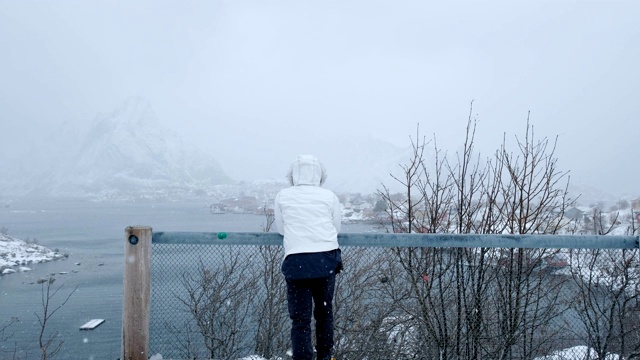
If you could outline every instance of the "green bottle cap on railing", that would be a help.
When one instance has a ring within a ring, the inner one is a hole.
[[[227,237],[227,233],[225,232],[219,232],[217,235],[218,239],[223,240]]]

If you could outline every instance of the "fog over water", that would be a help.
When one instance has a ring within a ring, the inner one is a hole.
[[[3,145],[0,163],[19,157],[66,122],[87,129],[99,114],[111,112],[133,95],[148,99],[159,121],[214,156],[228,175],[235,179],[282,178],[290,162],[300,153],[313,153],[324,160],[331,176],[337,177],[365,151],[348,145],[357,138],[378,139],[397,147],[406,147],[419,122],[423,135],[436,134],[441,147],[454,154],[462,144],[471,101],[477,125],[477,150],[488,156],[499,147],[505,132],[509,139],[524,134],[528,112],[537,138],[558,138],[559,168],[571,171],[571,182],[597,187],[615,195],[638,195],[636,159],[640,158],[640,109],[637,98],[640,91],[639,2],[634,0],[598,1],[361,1],[210,1],[160,2],[66,1],[46,2],[0,0],[0,133]]]

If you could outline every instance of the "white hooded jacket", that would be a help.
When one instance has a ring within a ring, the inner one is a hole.
[[[283,242],[285,253],[285,257],[291,254],[323,252],[338,249],[337,235],[341,226],[341,206],[337,197],[332,191],[320,187],[326,177],[325,169],[315,156],[309,155],[300,155],[292,165],[289,174],[289,179],[292,186],[282,190],[276,195],[274,207],[275,224],[280,234],[284,236]]]

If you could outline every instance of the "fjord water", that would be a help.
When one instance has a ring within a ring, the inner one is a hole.
[[[263,216],[251,214],[211,214],[207,201],[175,202],[124,202],[112,203],[73,199],[36,200],[14,200],[9,207],[0,207],[0,227],[8,228],[9,235],[24,240],[37,240],[38,244],[70,254],[67,259],[45,263],[24,265],[32,270],[0,277],[0,330],[13,319],[19,320],[5,330],[4,337],[13,336],[0,343],[0,358],[11,357],[14,351],[22,358],[39,358],[38,338],[40,329],[38,316],[42,317],[42,285],[37,283],[38,279],[47,278],[52,274],[56,280],[52,285],[51,290],[60,289],[51,299],[49,312],[58,307],[77,286],[69,301],[52,316],[46,328],[45,340],[56,333],[55,342],[63,341],[59,359],[119,359],[121,343],[124,230],[129,225],[149,225],[156,231],[166,231],[259,232],[266,221]],[[95,318],[106,319],[103,324],[92,331],[78,330],[86,322]],[[364,224],[343,225],[343,232],[362,232],[372,227]]]

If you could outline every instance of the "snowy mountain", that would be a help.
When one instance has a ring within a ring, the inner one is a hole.
[[[230,181],[216,160],[190,144],[184,142],[182,138],[160,126],[148,102],[140,98],[131,98],[111,113],[98,116],[89,130],[84,136],[79,135],[79,131],[69,125],[62,126],[59,131],[33,147],[31,151],[18,158],[7,172],[12,176],[5,177],[0,185],[0,193],[15,195],[60,196],[98,196],[102,197],[165,193],[170,191],[183,193]]]
[[[578,205],[594,207],[598,206],[606,208],[614,204],[620,199],[602,190],[591,186],[570,182],[568,190],[571,197],[573,198],[577,198],[576,204]]]
[[[382,190],[383,183],[392,192],[399,192],[406,191],[396,180],[392,178],[391,174],[403,179],[403,171],[400,166],[408,164],[413,155],[411,147],[398,147],[385,141],[367,137],[344,139],[330,145],[340,150],[332,154],[321,154],[322,161],[333,166],[327,168],[329,175],[326,186],[339,192],[362,193],[374,193],[378,190]],[[568,189],[570,198],[577,199],[576,205],[597,206],[606,209],[620,200],[605,190],[578,183],[572,178]],[[434,149],[428,144],[424,150],[423,156],[429,171],[433,173]],[[450,160],[455,161],[454,154],[448,154]],[[638,197],[628,196],[625,198],[630,201]],[[565,183],[561,182],[558,186],[562,187]]]
[[[108,199],[152,198],[156,199],[167,198],[178,199],[187,196],[219,193],[220,189],[213,189],[217,185],[226,184],[237,189],[223,188],[232,193],[242,193],[249,186],[247,182],[233,184],[214,157],[204,152],[175,133],[161,126],[148,102],[140,98],[132,98],[110,113],[99,115],[88,129],[81,130],[69,122],[63,124],[44,139],[29,139],[30,143],[24,145],[24,152],[14,159],[0,152],[0,196],[87,196]],[[390,174],[402,177],[401,164],[407,164],[412,156],[411,146],[399,147],[385,141],[366,136],[357,137],[349,136],[330,140],[320,137],[317,144],[306,144],[323,162],[329,171],[326,187],[340,193],[374,193],[386,186],[392,192],[402,191],[402,187]],[[578,185],[572,181],[569,191],[572,198],[581,195],[577,204],[588,205],[599,203],[612,204],[618,200],[600,190]],[[427,165],[433,163],[433,149],[427,145],[424,155]],[[273,161],[281,166],[284,160],[275,155]],[[286,171],[283,167],[282,180]]]
[[[327,187],[339,192],[364,193],[362,194],[373,193],[383,189],[382,184],[396,191],[400,190],[395,180],[389,174],[397,174],[401,170],[399,164],[406,164],[411,157],[411,147],[398,147],[388,142],[370,137],[362,137],[336,141],[332,148],[339,150],[319,155],[325,165],[328,173]]]

